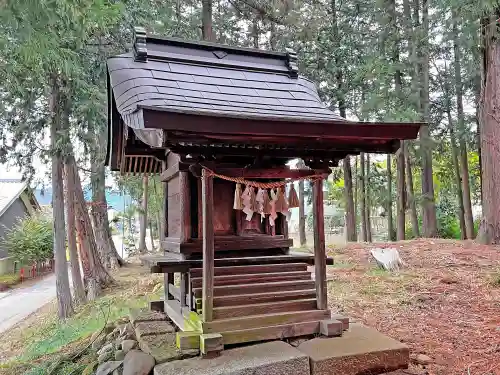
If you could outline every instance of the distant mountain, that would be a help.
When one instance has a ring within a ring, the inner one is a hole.
[[[126,206],[130,204],[131,200],[131,197],[127,195],[123,195],[118,191],[110,189],[106,189],[106,197],[108,206],[116,211],[123,211]],[[52,190],[49,188],[45,189],[35,189],[34,194],[40,205],[51,205],[52,197]],[[84,191],[85,201],[91,201],[91,191],[90,187],[85,187]]]

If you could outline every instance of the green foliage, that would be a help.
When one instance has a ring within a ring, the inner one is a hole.
[[[44,261],[53,257],[53,247],[54,243],[52,222],[40,214],[35,216],[29,216],[18,220],[14,227],[10,228],[5,235],[5,244],[9,254],[11,256],[22,264],[28,264],[34,262],[39,262]]]
[[[17,274],[3,274],[5,275],[0,275],[0,285],[8,286],[12,286],[17,284],[20,280],[20,276]]]

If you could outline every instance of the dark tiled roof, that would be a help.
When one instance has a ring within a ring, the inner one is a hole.
[[[286,54],[234,48],[208,43],[192,43],[170,39],[147,38],[147,49],[148,57],[146,62],[135,61],[135,54],[129,53],[108,59],[108,69],[110,81],[118,111],[128,126],[138,129],[145,127],[140,109],[145,107],[178,112],[261,119],[330,121],[346,121],[331,111],[321,102],[314,84],[290,69],[290,56]]]

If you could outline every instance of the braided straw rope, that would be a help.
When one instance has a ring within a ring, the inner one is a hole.
[[[208,168],[203,167],[206,172],[206,177],[216,177],[224,180],[242,184],[248,186],[265,189],[272,189],[282,187],[290,183],[290,182],[306,180],[313,180],[311,181],[319,180],[324,178],[324,174],[317,174],[309,176],[295,178],[284,181],[268,182],[259,182],[247,180],[243,178],[239,177],[230,177],[218,174]]]

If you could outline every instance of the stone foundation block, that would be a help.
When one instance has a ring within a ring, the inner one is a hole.
[[[372,328],[357,324],[351,324],[349,331],[344,332],[341,337],[327,338],[316,338],[303,343],[298,346],[298,350],[309,356],[310,360],[311,375],[354,375],[365,374],[376,375],[408,367],[409,359],[409,350],[407,346],[378,332]]]
[[[200,357],[166,363],[156,366],[154,370],[154,375],[271,375],[310,375],[308,356],[302,353],[295,348],[281,341],[274,341],[265,343],[231,349],[222,351],[220,356],[210,359],[204,359]]]
[[[343,326],[344,326],[342,322],[337,320],[324,320],[320,322],[320,333],[324,336],[330,337],[341,336],[343,331]]]

